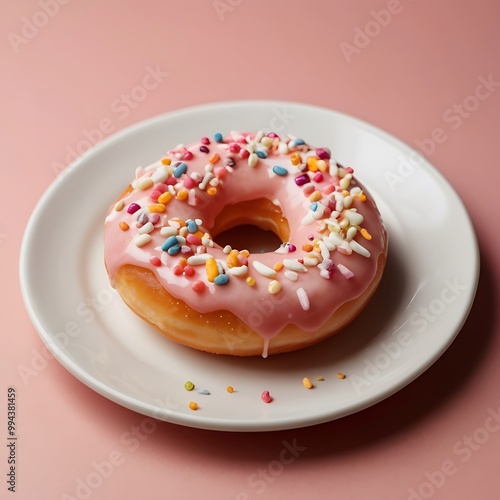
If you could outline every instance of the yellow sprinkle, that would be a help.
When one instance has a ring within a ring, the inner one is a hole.
[[[227,264],[229,268],[238,267],[242,266],[237,255],[239,254],[238,250],[231,250],[227,257]]]
[[[318,253],[319,255],[321,252],[321,248],[317,245],[313,247],[314,252]]]
[[[194,411],[198,410],[198,408],[199,408],[197,403],[192,401],[192,402],[189,403],[189,408]]]
[[[244,249],[246,250],[241,250],[240,253],[243,257],[248,258],[250,254],[248,250]]]
[[[273,269],[277,272],[279,272],[282,268],[283,270],[284,264],[282,262],[277,262],[273,267]]]
[[[318,381],[323,381],[325,380],[324,377],[320,376],[317,376],[316,379]]]
[[[320,159],[320,160],[317,161],[317,166],[319,170],[319,171],[323,173],[327,171],[328,167],[328,165],[325,161]]]
[[[321,200],[322,196],[322,193],[319,191],[314,191],[309,197],[309,201],[313,202],[317,202],[317,201]]]
[[[149,205],[148,208],[151,213],[164,213],[166,210],[166,208],[164,204],[159,203],[157,204]]]
[[[372,238],[371,234],[364,228],[362,228],[360,232],[363,237],[368,240],[371,240]]]
[[[302,382],[305,388],[310,389],[314,388],[314,386],[309,378],[305,377],[304,377]]]
[[[161,194],[158,198],[158,202],[164,204],[168,203],[173,197],[172,193],[168,192],[170,191],[165,191],[165,192]]]
[[[217,163],[221,157],[216,153],[210,157],[208,161],[213,165]]]
[[[129,229],[129,225],[125,222],[123,222],[123,221],[119,223],[119,226],[122,231],[127,231]]]
[[[207,278],[209,282],[214,282],[214,280],[219,274],[217,263],[215,259],[213,258],[209,258],[206,262],[206,270]]]
[[[307,159],[308,170],[314,172],[319,170],[317,163],[318,159],[317,157],[312,156]]]
[[[341,372],[337,372],[336,374],[337,378],[341,379],[345,379],[346,377],[346,375]]]
[[[366,198],[365,194],[361,193],[363,194],[358,195],[357,197],[360,201],[365,202],[367,198]]]
[[[170,165],[171,163],[171,158],[167,157],[164,157],[161,159],[161,163],[164,165]]]
[[[254,286],[255,284],[255,279],[252,277],[247,277],[246,279],[246,283],[250,286]]]
[[[293,153],[295,154],[292,154],[290,159],[292,164],[292,165],[296,166],[300,164],[303,161],[298,153]]]
[[[178,200],[185,200],[188,196],[188,192],[186,189],[182,189],[178,191],[176,196]]]
[[[115,206],[115,211],[119,212],[120,211],[124,208],[124,202],[125,201],[121,200],[117,202]]]
[[[228,393],[232,393],[234,392],[234,388],[232,386],[228,386],[226,389]]]
[[[213,186],[209,186],[206,190],[207,194],[210,196],[215,196],[218,192],[217,188]]]
[[[273,280],[269,283],[268,288],[268,292],[273,295],[278,293],[281,289],[282,288],[281,284],[277,281],[275,280]]]
[[[141,177],[137,182],[137,188],[141,190],[145,190],[151,188],[154,184],[154,180],[150,177]]]

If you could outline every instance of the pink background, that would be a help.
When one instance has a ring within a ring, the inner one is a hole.
[[[494,86],[468,117],[452,122],[445,120],[447,110],[458,102],[474,107],[473,95],[480,76],[500,83],[500,4],[494,0],[459,1],[361,0],[349,5],[341,0],[286,1],[282,0],[115,1],[27,0],[3,3],[0,8],[1,106],[1,185],[0,254],[2,258],[2,298],[0,306],[3,321],[0,376],[1,498],[9,498],[6,481],[6,387],[16,386],[18,401],[18,456],[17,499],[84,498],[85,491],[77,491],[77,484],[94,472],[93,463],[119,458],[111,474],[87,494],[90,499],[135,498],[209,499],[282,498],[400,499],[415,498],[451,499],[499,499],[500,426],[488,419],[491,413],[500,413],[500,346],[497,313],[500,273],[498,215],[500,85]],[[103,119],[109,118],[114,131],[159,113],[207,102],[253,98],[297,101],[343,111],[379,126],[413,146],[440,127],[446,136],[426,155],[458,191],[471,215],[480,242],[482,271],[476,301],[469,318],[454,344],[433,367],[402,391],[371,408],[351,416],[312,428],[260,434],[231,434],[203,431],[162,423],[136,447],[123,445],[122,437],[144,421],[144,417],[108,401],[83,385],[52,359],[24,384],[18,367],[29,366],[42,345],[24,309],[18,282],[18,258],[24,227],[40,196],[56,177],[56,163],[65,164],[68,148],[75,147]],[[118,113],[113,103],[141,82],[148,66],[170,73],[143,101]],[[296,460],[268,481],[252,482],[252,476],[270,468],[283,450],[283,440],[305,447]],[[354,44],[356,35],[357,51],[346,58],[340,44]],[[375,22],[373,12],[390,9],[396,12]],[[358,34],[367,27],[370,39]],[[456,454],[456,445],[470,451]]]

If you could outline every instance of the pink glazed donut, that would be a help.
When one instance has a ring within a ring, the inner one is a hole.
[[[309,346],[339,331],[356,317],[370,299],[380,282],[387,256],[387,234],[373,198],[353,176],[353,169],[336,163],[328,148],[314,148],[295,136],[280,137],[276,134],[231,132],[225,138],[218,132],[212,139],[205,137],[187,146],[179,145],[154,164],[136,170],[135,179],[110,209],[105,225],[105,263],[111,282],[130,309],[172,340],[197,349],[214,353],[247,356],[275,354]],[[250,224],[274,232],[283,243],[274,251],[259,253],[216,243],[217,236],[228,229]]]

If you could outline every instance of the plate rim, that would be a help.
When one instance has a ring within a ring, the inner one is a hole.
[[[51,336],[35,313],[28,287],[26,264],[29,253],[28,242],[38,219],[43,217],[44,208],[51,198],[77,170],[85,167],[85,162],[95,154],[120,142],[129,135],[148,127],[153,127],[158,123],[191,113],[204,112],[214,109],[220,110],[244,106],[287,106],[299,108],[304,112],[311,111],[326,112],[372,133],[382,140],[390,143],[400,150],[408,150],[422,156],[408,144],[377,126],[346,113],[324,107],[298,102],[274,100],[249,100],[221,101],[180,108],[147,118],[130,125],[114,133],[92,147],[63,170],[49,185],[36,203],[26,225],[21,242],[19,265],[19,277],[22,298],[28,315],[40,338],[57,361],[75,377],[91,389],[110,400],[135,412],[175,424],[202,429],[241,432],[256,432],[282,430],[306,427],[331,421],[363,410],[387,398],[405,387],[421,375],[443,355],[456,338],[466,321],[474,302],[480,276],[480,256],[477,236],[470,216],[463,201],[455,189],[439,170],[424,157],[423,167],[438,181],[440,187],[448,191],[459,205],[473,243],[469,266],[473,268],[471,274],[472,283],[455,330],[441,350],[426,358],[426,362],[398,382],[387,387],[384,391],[376,392],[363,400],[363,404],[352,402],[333,415],[321,415],[298,421],[297,417],[289,417],[276,420],[263,421],[206,417],[202,415],[176,414],[171,410],[164,409],[164,413],[160,418],[156,409],[151,403],[140,401],[109,386],[91,375],[84,369],[73,362],[63,348],[50,343]]]

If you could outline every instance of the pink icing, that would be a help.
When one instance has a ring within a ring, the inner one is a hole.
[[[373,200],[354,176],[347,187],[344,177],[352,171],[337,164],[325,148],[314,149],[289,137],[281,138],[270,134],[264,145],[260,140],[263,134],[243,134],[232,132],[220,143],[204,138],[188,146],[180,146],[166,153],[172,164],[166,166],[160,161],[137,171],[132,191],[123,198],[123,209],[111,208],[106,220],[105,237],[105,261],[112,285],[116,274],[123,265],[132,264],[151,270],[170,293],[201,313],[223,310],[229,310],[262,336],[266,343],[291,322],[307,332],[316,330],[344,303],[359,296],[373,279],[379,257],[385,247],[385,230]],[[227,284],[218,285],[208,280],[204,264],[188,266],[193,269],[186,273],[179,272],[180,259],[189,257],[192,253],[169,254],[160,248],[168,237],[161,234],[161,228],[174,218],[203,220],[200,229],[209,235],[216,217],[225,206],[266,197],[280,206],[290,226],[290,241],[282,249],[297,249],[291,253],[274,252],[251,254],[248,258],[248,273],[241,277],[233,275],[227,264],[227,253],[218,245],[200,247],[199,236],[194,235],[179,243],[183,252],[207,251],[229,278]],[[296,281],[288,280],[286,267],[278,271],[275,277],[265,277],[254,268],[255,260],[271,268],[287,259],[296,261],[307,256],[302,248],[305,243],[316,243],[330,241],[319,261],[307,261],[307,272],[298,272]],[[348,215],[355,220],[349,225],[357,228],[352,244],[346,236],[347,228],[330,236],[331,220],[338,223]],[[152,215],[147,207],[158,203],[158,195],[169,190],[175,195],[165,204],[166,212]],[[137,239],[146,219],[154,222],[149,241],[138,246]],[[207,170],[214,172],[216,195],[209,196],[203,182]],[[321,172],[307,170],[307,158],[324,158]],[[336,202],[347,190],[352,196],[352,203],[347,210]],[[311,201],[307,198],[313,191],[321,191],[322,197],[318,200],[314,219]],[[254,168],[248,165],[256,149],[268,154],[267,158],[259,158]],[[179,161],[186,163],[187,172],[176,178],[173,174]],[[268,292],[268,286],[272,280],[278,281],[282,288],[275,294]],[[293,153],[300,153],[302,163],[293,166],[291,159]],[[158,179],[158,174],[169,175],[163,182],[144,182],[147,178]],[[205,168],[215,152],[221,158],[211,167]],[[273,172],[274,165],[286,169],[287,175],[278,175]],[[188,192],[186,199],[180,201],[175,196],[181,189]],[[300,187],[294,180],[303,175],[308,181]],[[128,208],[133,202],[142,208],[131,214]],[[127,232],[120,229],[119,222],[126,222],[130,228]],[[362,228],[372,236],[368,240],[360,233]],[[248,276],[256,280],[253,287],[246,283]],[[206,285],[197,285],[199,292],[193,291],[193,282]],[[363,221],[356,220],[356,213],[362,215]]]

